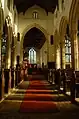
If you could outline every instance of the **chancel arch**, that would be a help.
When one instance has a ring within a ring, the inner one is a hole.
[[[38,45],[37,48],[35,49],[36,50],[36,59],[38,64],[39,63],[42,64],[44,60],[44,64],[47,64],[47,60],[48,60],[48,54],[39,49],[41,49],[41,45],[40,44],[42,43],[42,44],[45,44],[45,49],[44,50],[47,52],[48,49],[48,38],[49,38],[49,35],[46,30],[42,27],[40,25],[37,24],[34,24],[27,27],[24,31],[21,39],[21,59],[20,59],[21,62],[23,60],[23,49],[25,49],[23,48],[24,46],[23,45],[24,44],[24,38],[27,37],[27,34],[29,34],[30,31],[32,32],[32,30],[35,30],[36,29],[36,33],[38,31],[39,33],[42,33],[40,34],[40,38],[36,38],[39,39],[37,42],[40,41],[39,43],[36,43],[36,45]],[[32,46],[32,43],[30,47],[27,47],[26,49],[31,49],[33,47],[34,48],[34,46]],[[38,58],[38,54],[40,54],[39,58]],[[25,41],[28,42],[28,41]],[[42,42],[40,43],[40,42]],[[36,35],[36,34],[35,35]],[[34,39],[34,38],[33,38]],[[38,45],[39,44],[39,45]],[[32,46],[32,47],[31,47]],[[39,47],[39,48],[38,47]]]
[[[32,29],[34,28],[38,29],[41,33],[42,31],[42,33],[45,37],[45,40],[47,41],[45,41],[47,45],[46,46],[47,48],[45,49],[48,49],[48,43],[49,33],[42,27],[38,24],[34,23],[34,24],[27,26],[24,30],[22,34],[21,41],[20,40],[21,44],[21,53],[20,62],[22,62],[23,58],[23,44],[25,35]],[[46,57],[48,57],[47,55],[46,53]],[[46,59],[47,59],[48,58],[46,58]]]

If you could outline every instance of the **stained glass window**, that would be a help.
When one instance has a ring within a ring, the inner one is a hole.
[[[67,37],[69,36],[65,37],[65,59],[66,63],[70,63],[71,61],[71,42],[69,37]]]
[[[29,51],[29,63],[33,64],[36,63],[36,50],[35,52],[34,48],[31,48]]]
[[[7,47],[6,41],[6,37],[3,37],[1,41],[1,52],[2,64],[3,69],[5,67],[6,55],[6,45]]]

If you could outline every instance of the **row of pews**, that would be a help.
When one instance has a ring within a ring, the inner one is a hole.
[[[70,68],[71,69],[40,69],[38,70],[37,68],[37,72],[40,72],[40,74],[44,74],[46,79],[52,84],[55,84],[58,88],[57,87],[59,93],[61,91],[65,94],[70,96],[71,98],[71,102],[75,102],[75,99],[78,98],[79,98],[79,71],[74,71],[74,70]],[[9,69],[7,69],[3,71],[2,69],[0,80],[0,99],[2,99],[6,93],[8,94],[10,90],[11,89],[15,88],[22,80],[23,79],[25,78],[25,81],[28,73],[27,70],[24,70],[20,68],[12,69],[12,68],[8,70]]]
[[[28,75],[32,75],[41,74],[43,73],[42,68],[35,68],[37,67],[31,68],[24,68],[26,69],[19,67],[21,66],[16,66],[16,68],[4,69],[3,68],[1,72],[0,73],[0,100],[4,99],[5,95],[10,94],[13,89],[17,88],[17,87],[24,79],[25,81],[28,80]]]
[[[75,102],[75,99],[78,98],[79,98],[79,71],[74,71],[74,70],[70,68],[68,69],[48,69],[47,73],[48,71],[48,75],[47,80],[52,84],[56,84],[58,87],[58,92],[62,91],[63,93],[70,96],[71,98],[71,102]]]

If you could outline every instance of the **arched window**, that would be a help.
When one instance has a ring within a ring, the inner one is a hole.
[[[69,24],[67,24],[66,32],[65,39],[65,60],[66,64],[70,64],[71,62],[71,41],[69,33]]]
[[[4,34],[2,37],[1,44],[1,56],[2,60],[1,58],[2,66],[2,68],[5,68],[6,62],[5,64],[6,58],[6,52],[7,48],[6,50],[7,44],[7,38]]]
[[[29,63],[33,64],[36,63],[36,52],[32,47],[29,51]]]
[[[70,63],[71,61],[71,42],[69,37],[67,36],[65,36],[65,59],[66,63]]]

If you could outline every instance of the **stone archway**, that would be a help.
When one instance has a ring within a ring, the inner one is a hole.
[[[28,31],[34,27],[35,27],[41,31],[42,31],[46,38],[47,40],[48,38],[48,33],[43,27],[38,24],[34,23],[35,24],[28,25],[24,30],[22,33],[21,41],[23,41],[25,35]]]
[[[25,34],[31,29],[35,27],[41,31],[44,35],[46,39],[47,45],[47,51],[48,49],[48,42],[49,34],[48,33],[43,27],[38,24],[34,23],[34,24],[29,25],[23,30],[20,43],[21,43],[20,48],[21,46],[20,50],[21,48],[20,55],[21,53],[20,57],[21,55],[20,60],[21,63],[23,60],[23,42]]]
[[[76,19],[77,9],[79,9],[79,3],[78,5],[79,1],[79,0],[73,0],[71,6],[69,16],[69,21],[70,27],[70,31],[71,33],[73,29],[74,30],[75,25],[76,21],[75,22]]]
[[[78,59],[79,55],[79,43],[77,35],[77,31],[78,33],[77,29],[79,17],[78,13],[79,15],[79,0],[73,0],[71,6],[69,16],[70,32],[71,39],[72,43],[71,41],[72,45],[72,68],[78,70],[79,70],[79,57]],[[76,46],[76,50],[75,48]]]
[[[61,64],[61,68],[66,68],[66,65],[70,65],[71,67],[71,63],[69,63],[69,64],[65,62],[65,37],[66,33],[67,25],[69,25],[69,23],[66,16],[63,16],[61,19],[59,28],[59,32],[60,42],[60,58],[61,62],[60,60]]]
[[[63,16],[61,19],[59,29],[59,33],[60,35],[64,35],[66,33],[66,29],[68,22],[67,17]]]

